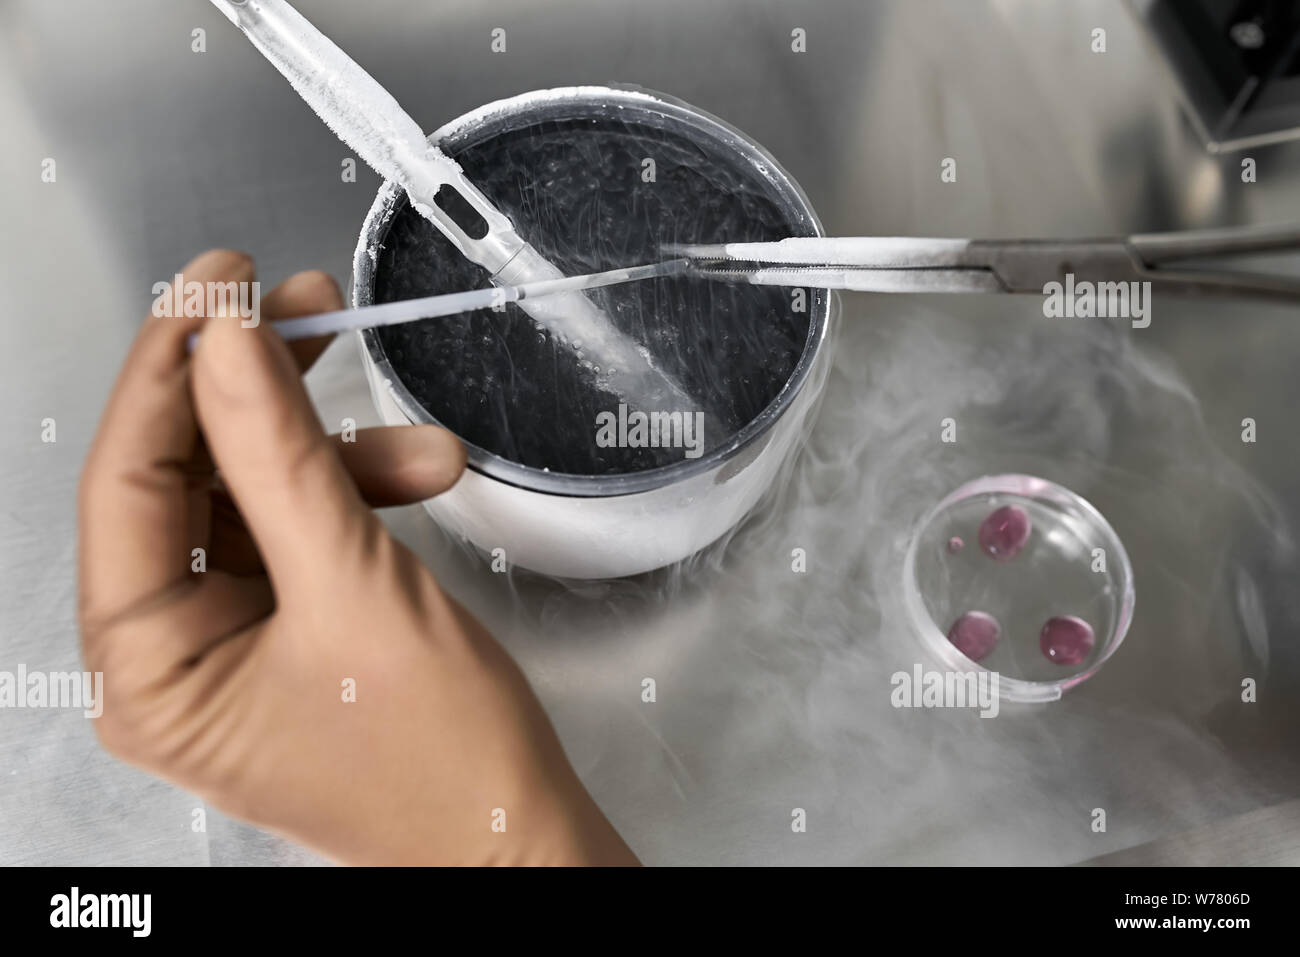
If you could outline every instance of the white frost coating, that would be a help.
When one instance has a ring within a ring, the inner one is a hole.
[[[566,347],[577,350],[579,344],[591,362],[603,370],[596,378],[600,386],[639,404],[641,409],[701,410],[700,406],[670,377],[656,368],[647,351],[617,329],[599,308],[580,292],[569,292],[517,302],[536,322],[560,336]],[[542,257],[530,246],[526,246],[497,277],[507,284],[517,285],[564,277],[562,271]]]
[[[290,82],[295,90],[331,130],[385,179],[403,186],[416,210],[435,225],[465,256],[493,274],[493,281],[516,285],[559,277],[563,274],[518,236],[509,220],[465,177],[460,166],[431,144],[417,124],[377,81],[284,0],[254,0],[238,5],[213,0],[225,16],[232,16],[254,45]],[[698,408],[672,378],[654,367],[628,338],[585,296],[576,292],[518,304],[535,321],[567,343],[576,339],[587,343],[592,362],[606,370],[599,383],[641,408],[655,408],[666,402],[680,409]],[[488,234],[480,240],[471,240],[433,200],[440,187],[450,183],[488,223]],[[559,96],[566,91],[544,91],[534,97],[540,103],[548,93]],[[477,111],[482,116],[491,115],[493,103]],[[568,88],[568,96],[584,88]]]
[[[997,277],[990,271],[978,269],[909,268],[893,269],[845,267],[841,266],[817,267],[788,267],[762,268],[740,273],[738,277],[756,285],[774,285],[790,287],[808,287],[882,293],[968,293],[979,292],[996,293],[1005,291]]]
[[[786,264],[839,265],[879,268],[898,268],[965,265],[964,254],[970,243],[968,239],[892,237],[794,237],[774,242],[732,243],[709,246],[685,247],[692,255]]]
[[[295,90],[337,136],[383,177],[402,184],[416,203],[431,203],[440,186],[465,180],[459,166],[429,144],[420,128],[380,84],[284,0],[252,0],[240,6],[219,5],[224,11],[233,10],[243,31],[258,50],[288,79]]]
[[[212,0],[215,7],[233,24],[239,26],[239,20],[236,6],[226,0]]]

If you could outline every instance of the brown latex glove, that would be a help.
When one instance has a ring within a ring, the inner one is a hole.
[[[325,346],[321,341],[285,345],[265,321],[342,307],[337,286],[323,273],[301,273],[262,299],[261,325],[244,329],[237,318],[148,318],[124,366],[84,469],[80,490],[79,610],[86,668],[104,673],[104,710],[96,725],[107,750],[251,822],[347,863],[635,863],[635,859],[581,785],[526,679],[501,647],[388,532],[368,506],[414,502],[450,488],[465,468],[465,451],[455,436],[433,426],[360,430],[354,443],[333,442],[322,430],[298,375]],[[239,253],[213,250],[183,269],[184,281],[253,281],[253,262]],[[206,549],[207,571],[190,570],[195,547]],[[187,335],[202,330],[192,358],[186,351]],[[355,702],[345,701],[345,679],[355,680]]]

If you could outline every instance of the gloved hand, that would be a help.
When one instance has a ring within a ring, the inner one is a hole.
[[[200,796],[222,810],[348,863],[635,863],[635,859],[580,783],[526,679],[501,647],[388,532],[370,508],[429,498],[454,484],[465,467],[465,449],[453,435],[432,426],[360,430],[349,444],[326,437],[298,376],[326,343],[283,343],[265,323],[245,329],[237,318],[148,317],[120,375],[84,470],[80,487],[79,610],[86,668],[104,673],[104,710],[96,725],[107,750]],[[264,321],[343,307],[338,289],[324,273],[299,273],[261,300]],[[182,271],[184,282],[252,282],[254,264],[243,254],[217,250],[198,257]],[[194,548],[206,549],[206,571],[192,571]],[[201,331],[192,357],[185,340]]]

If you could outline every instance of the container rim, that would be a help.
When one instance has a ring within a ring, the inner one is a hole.
[[[581,115],[591,106],[610,106],[662,117],[700,131],[752,163],[811,235],[824,235],[823,228],[805,193],[768,151],[733,126],[707,112],[668,95],[625,84],[597,86],[573,86],[533,91],[487,103],[443,125],[427,138],[432,143],[500,130],[519,115],[535,121]],[[701,456],[642,471],[594,476],[554,472],[515,462],[465,440],[469,468],[493,479],[536,492],[574,497],[608,497],[646,492],[701,475],[727,463],[767,433],[799,394],[828,341],[832,300],[827,290],[814,289],[809,309],[809,330],[804,349],[785,384],[765,409],[725,441]],[[365,219],[354,255],[351,299],[356,307],[372,304],[377,238],[404,197],[398,184],[384,181]],[[413,423],[443,425],[414,396],[396,373],[374,328],[360,331],[361,345],[402,414]]]

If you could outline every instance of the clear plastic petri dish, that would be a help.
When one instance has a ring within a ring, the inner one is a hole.
[[[1122,643],[1131,622],[1135,601],[1132,568],[1121,540],[1100,512],[1082,497],[1055,483],[1025,474],[987,476],[966,483],[938,503],[920,522],[910,544],[904,564],[903,596],[908,616],[924,647],[947,669],[958,672],[996,671],[1000,697],[1021,702],[1052,701],[1095,674]]]

